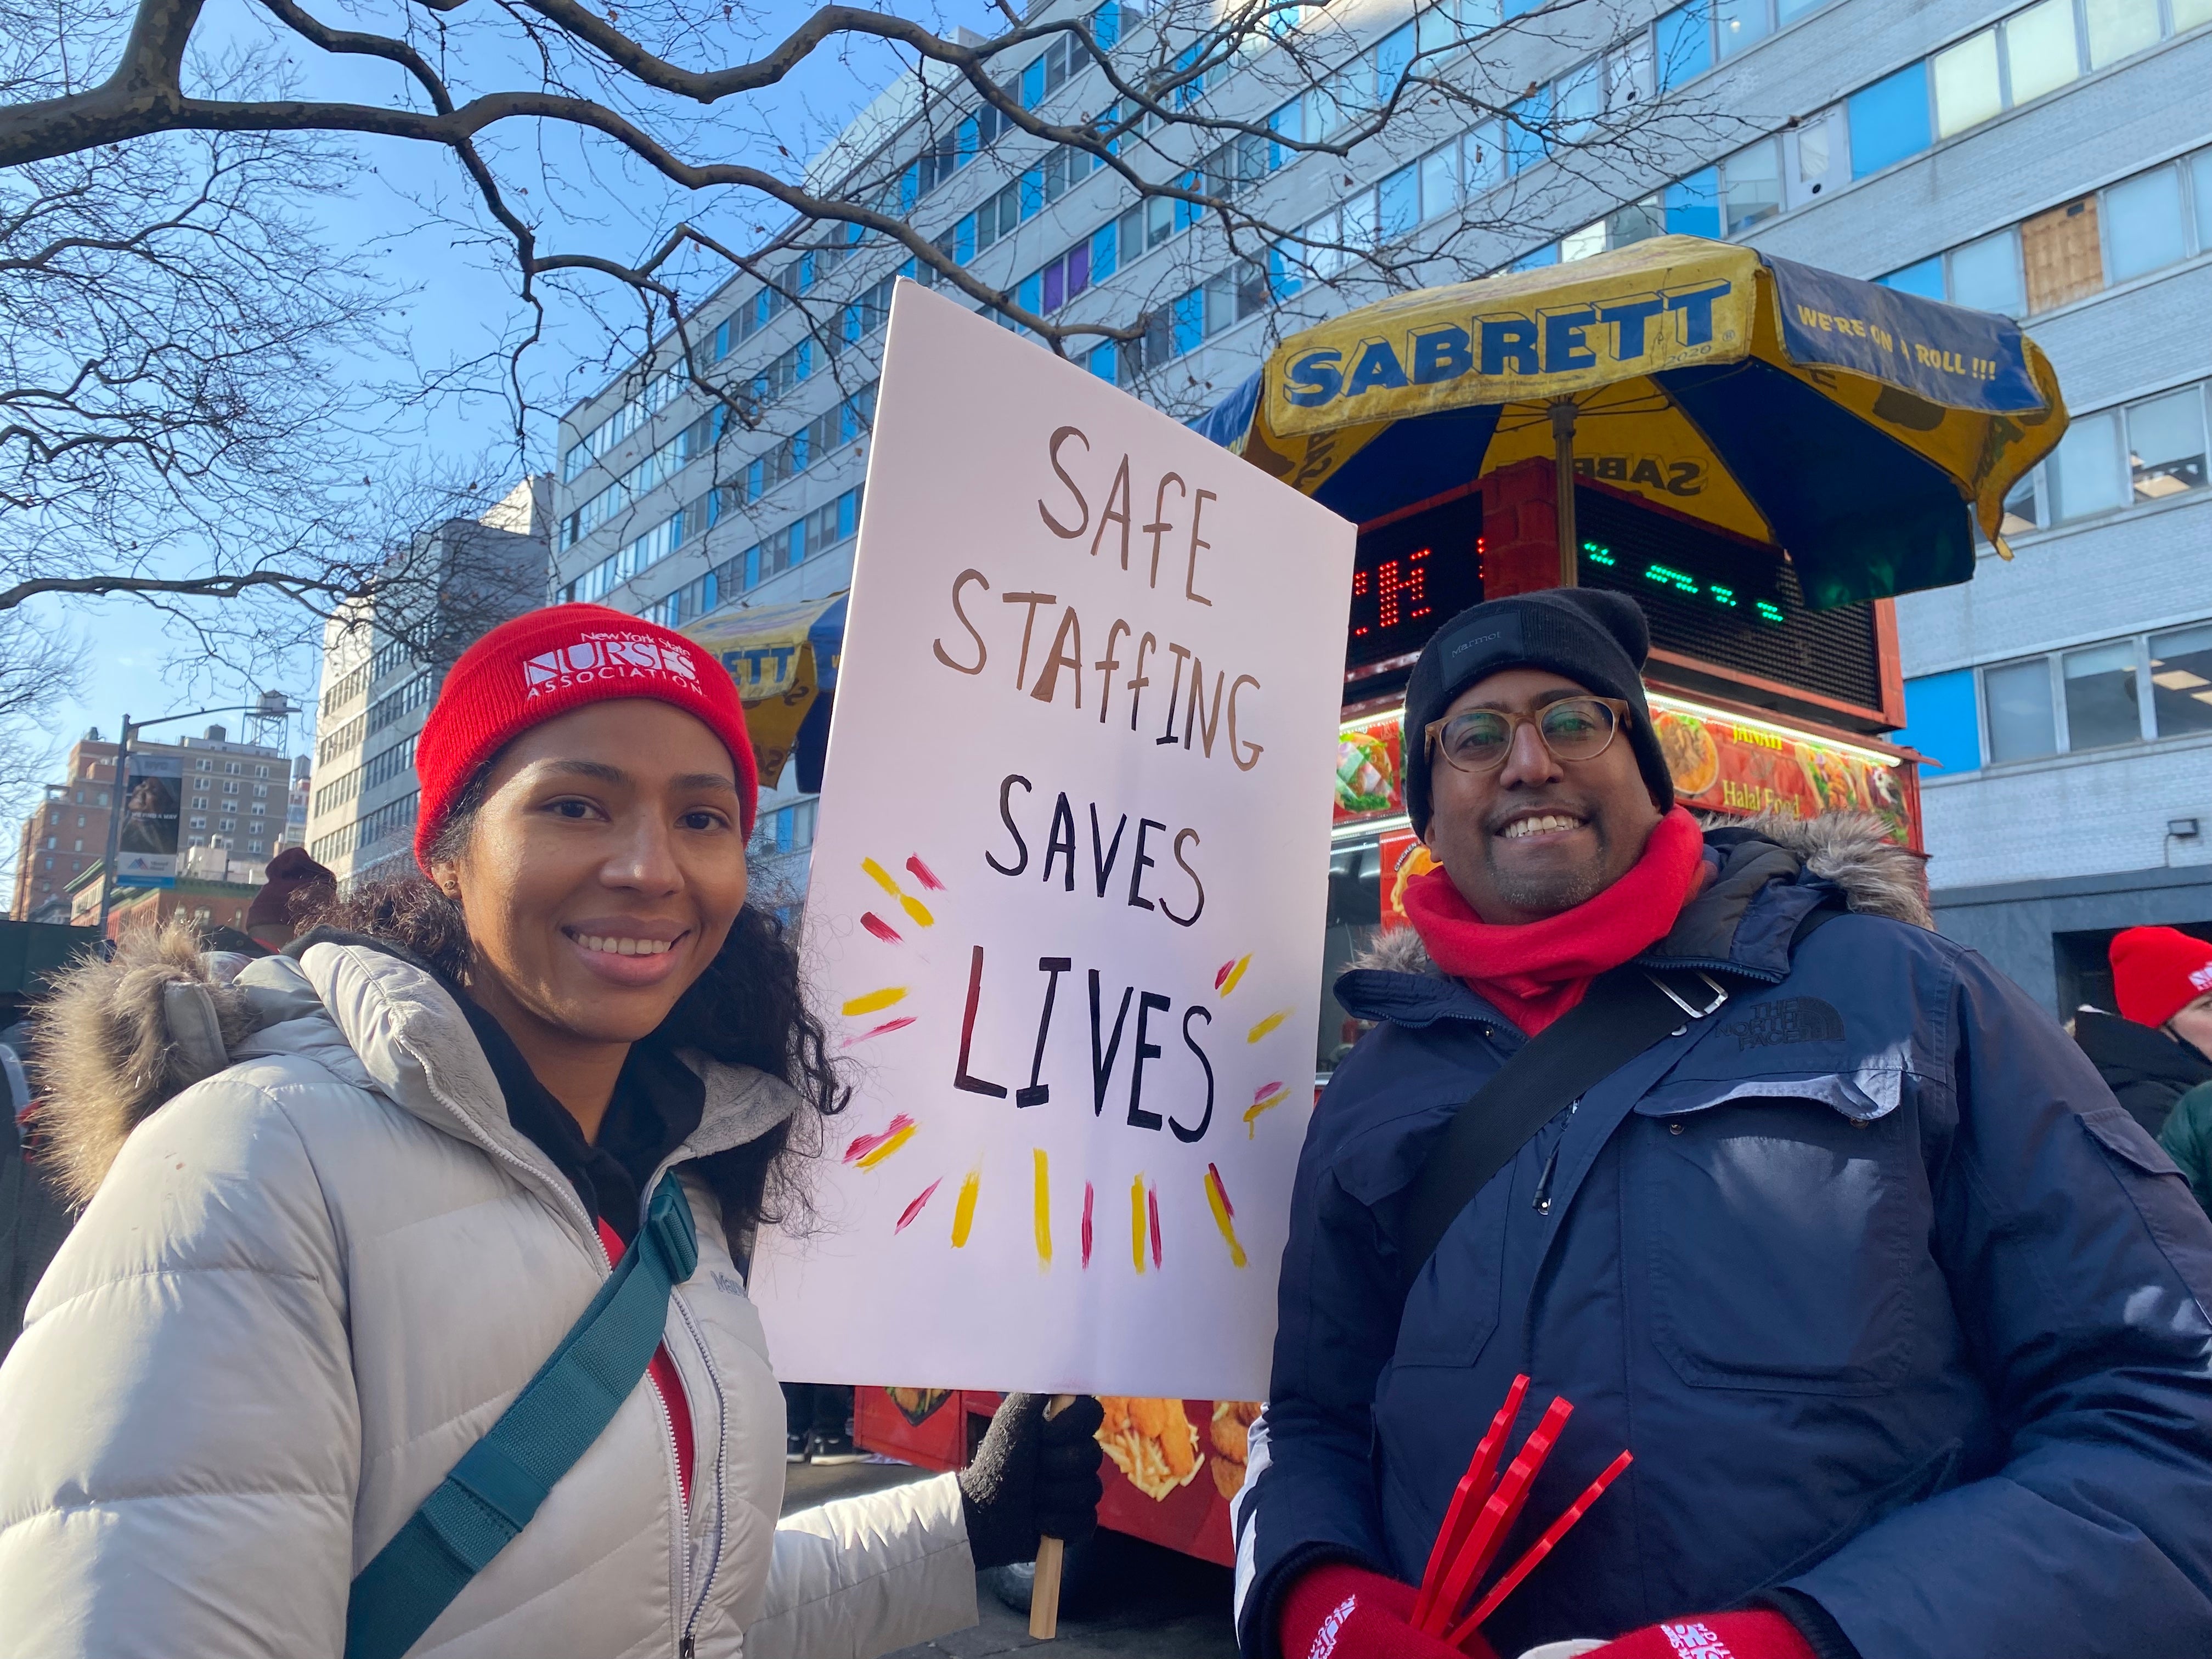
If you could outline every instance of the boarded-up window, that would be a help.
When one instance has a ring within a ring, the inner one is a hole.
[[[2021,228],[2027,295],[2027,309],[2031,314],[2044,312],[2098,291],[2104,286],[2096,198],[2085,197],[2028,220]]]

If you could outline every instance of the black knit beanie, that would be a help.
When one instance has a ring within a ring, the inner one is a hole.
[[[1421,734],[1469,686],[1492,674],[1515,667],[1542,668],[1572,679],[1594,694],[1626,700],[1633,709],[1626,734],[1647,787],[1663,811],[1674,803],[1674,786],[1651,719],[1640,670],[1649,653],[1649,631],[1641,610],[1631,598],[1611,591],[1577,587],[1542,590],[1476,605],[1447,622],[1431,639],[1412,671],[1405,709],[1403,748],[1406,799],[1413,829],[1425,837],[1431,810],[1428,756]]]

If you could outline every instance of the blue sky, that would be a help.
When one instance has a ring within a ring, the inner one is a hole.
[[[483,222],[447,154],[392,140],[351,140],[367,163],[355,191],[325,216],[328,234],[372,248],[380,275],[409,292],[393,321],[416,362],[437,364],[477,356],[495,344],[519,317],[513,270],[473,227]],[[694,215],[733,246],[754,242],[753,224],[771,223],[756,204],[724,192],[719,200],[680,200],[634,161],[554,132],[539,149],[535,135],[517,123],[499,136],[501,175],[529,190],[514,205],[543,218],[542,241],[550,247],[635,260],[654,246],[678,216]],[[48,620],[77,627],[88,646],[83,692],[52,722],[57,740],[71,740],[94,725],[111,738],[124,711],[139,718],[247,699],[260,688],[285,690],[304,705],[315,696],[319,665],[311,652],[256,665],[253,686],[210,670],[173,627],[143,605],[119,601],[48,611]],[[889,54],[870,47],[847,59],[820,54],[774,90],[705,120],[688,153],[749,161],[789,175],[896,72]],[[574,305],[554,299],[546,339],[528,360],[532,419],[531,465],[550,466],[553,419],[605,380],[605,333]],[[483,454],[509,437],[508,410],[491,399],[449,399],[407,421],[396,446],[456,458]],[[354,59],[320,63],[296,50],[289,53],[306,94],[383,100],[394,83],[390,66]],[[750,32],[710,44],[733,60],[779,36],[811,9],[784,1],[753,10]],[[239,0],[214,0],[202,39],[212,45],[268,40],[258,10]],[[981,0],[962,0],[950,8],[902,8],[937,27],[994,26]],[[347,378],[368,386],[391,378],[395,364],[371,359],[345,364]],[[425,222],[424,202],[464,223]],[[295,722],[289,747],[303,750],[308,733]],[[702,276],[686,293],[695,301],[712,286]],[[681,58],[703,68],[709,58],[696,50]],[[192,721],[167,728],[177,735],[198,730]],[[520,473],[510,451],[503,469]]]

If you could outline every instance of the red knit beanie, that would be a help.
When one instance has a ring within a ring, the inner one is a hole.
[[[416,744],[416,765],[421,789],[414,851],[427,872],[429,853],[456,798],[504,745],[533,726],[593,703],[632,697],[660,701],[697,717],[726,744],[735,765],[743,832],[749,840],[755,823],[757,792],[757,763],[735,683],[711,655],[670,629],[603,606],[572,603],[529,612],[489,632],[465,652],[448,672]]]
[[[2122,931],[2112,940],[2109,954],[2120,1012],[2130,1021],[2150,1027],[2160,1026],[2189,1004],[2212,991],[2212,944],[2167,927],[2138,927]]]

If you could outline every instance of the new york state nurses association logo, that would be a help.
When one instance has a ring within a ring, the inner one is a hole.
[[[526,700],[574,686],[621,681],[675,680],[696,688],[699,677],[698,666],[690,652],[643,635],[595,630],[581,635],[574,642],[526,658],[522,664]]]

